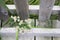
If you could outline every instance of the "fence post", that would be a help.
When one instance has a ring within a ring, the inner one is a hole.
[[[28,18],[28,0],[14,0],[14,2],[16,6],[17,13],[22,21],[23,20],[24,20]]]
[[[55,0],[40,0],[40,4],[39,17],[39,26],[43,27],[48,26],[47,21],[49,21],[49,19],[51,15],[53,6],[54,6]],[[51,40],[53,40],[53,37],[51,37]]]
[[[46,23],[47,19],[48,21],[51,15],[53,6],[54,6],[55,0],[40,0],[40,4],[39,17],[39,26],[44,27],[46,25],[47,25]]]

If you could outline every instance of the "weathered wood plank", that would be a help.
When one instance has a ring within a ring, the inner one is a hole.
[[[1,6],[0,7],[0,20],[3,20],[5,23],[7,21],[9,17],[8,12],[9,11],[5,10],[7,9]]]
[[[19,40],[34,40],[34,36],[36,36],[36,40],[51,40],[51,36],[55,37],[52,39],[57,40],[59,40],[60,38],[59,39],[60,35],[60,29],[53,29],[41,28],[32,28],[34,29],[30,29],[30,31],[26,31],[23,33],[19,33]],[[16,29],[14,28],[2,28],[0,31],[1,37],[2,35],[2,40],[15,40],[16,36],[15,37],[16,33],[15,35],[16,31]]]
[[[40,4],[39,17],[39,25],[43,27],[47,25],[46,23],[47,19],[48,21],[50,17],[52,12],[52,9],[54,5],[55,0],[40,0]]]
[[[33,28],[29,30],[25,30],[25,32],[24,33],[20,33],[19,36],[25,37],[23,36],[27,37],[40,36],[51,36],[49,37],[54,36],[58,37],[57,36],[59,37],[60,35],[60,29],[53,29],[41,28]],[[2,28],[0,31],[0,33],[3,37],[5,35],[6,38],[6,34],[8,36],[10,36],[14,37],[16,33],[16,29],[14,28]]]
[[[21,20],[27,19],[28,17],[28,1],[26,0],[14,0],[14,4],[15,2],[17,12],[20,17]]]

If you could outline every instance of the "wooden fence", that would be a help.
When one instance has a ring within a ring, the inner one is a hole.
[[[23,34],[20,30],[19,35],[19,40],[51,40],[52,35],[53,36],[53,40],[60,40],[59,36],[60,38],[60,29],[53,29],[41,28],[33,28],[29,30],[24,30],[24,32]],[[2,39],[3,40],[16,40],[16,28],[2,28],[0,31],[0,32]]]

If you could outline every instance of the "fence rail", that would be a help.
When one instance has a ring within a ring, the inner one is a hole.
[[[29,5],[29,10],[39,10],[39,5]],[[16,5],[5,5],[10,9],[16,9],[15,6]],[[60,10],[60,6],[53,6],[53,9],[51,10]]]
[[[39,14],[39,5],[29,5],[29,14],[34,13],[32,14],[37,14],[35,13]],[[57,11],[60,11],[60,6],[54,6],[52,10],[54,11],[51,13],[55,14],[59,12]],[[16,9],[15,5],[5,5],[11,10],[12,10]]]
[[[47,28],[33,28],[29,30],[24,30],[25,31],[24,33],[19,33],[19,38],[20,40],[35,40],[36,39],[36,40],[51,40],[52,35],[55,38],[55,37],[58,37],[59,38],[60,37],[60,29],[47,29]],[[15,28],[3,28],[0,30],[0,34],[1,34],[2,38],[4,40],[5,38],[6,40],[15,39],[16,36],[16,29]],[[9,37],[10,39],[8,39]],[[35,37],[34,37],[35,36]],[[7,37],[8,37],[8,38]],[[7,38],[7,39],[6,38]]]

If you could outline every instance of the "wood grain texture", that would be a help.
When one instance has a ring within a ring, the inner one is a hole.
[[[55,0],[40,0],[39,21],[40,24],[39,25],[42,25],[43,24],[43,26],[47,24],[45,23],[44,22],[46,22],[47,20],[49,20],[50,17],[52,12],[52,9],[54,5]],[[42,22],[43,22],[43,23]],[[41,23],[42,23],[42,24]]]
[[[0,6],[0,20],[2,20],[6,22],[7,21],[9,17],[8,12],[4,7]]]
[[[28,1],[26,0],[14,0],[16,7],[17,12],[20,17],[21,20],[27,19],[28,17]]]

